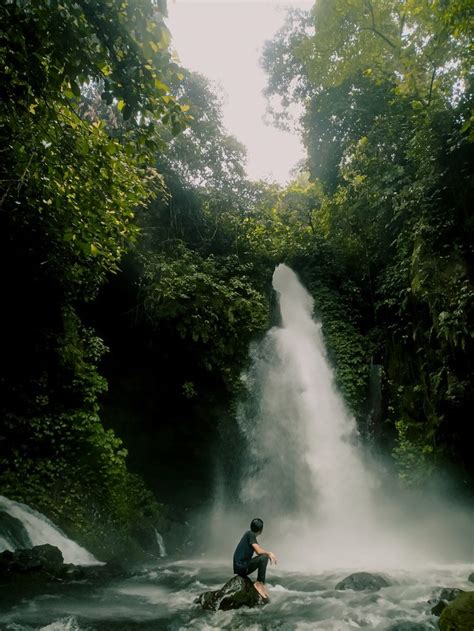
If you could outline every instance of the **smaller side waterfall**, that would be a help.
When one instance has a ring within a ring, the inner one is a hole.
[[[0,496],[0,512],[7,518],[0,521],[0,551],[18,549],[22,547],[29,547],[48,543],[55,546],[61,550],[65,563],[71,563],[77,565],[99,565],[99,561],[85,549],[70,539],[54,524],[45,516],[24,504],[10,500],[4,496]]]
[[[159,556],[162,558],[166,557],[167,555],[166,549],[163,537],[158,531],[159,530],[155,529],[155,532],[157,544],[159,552]]]

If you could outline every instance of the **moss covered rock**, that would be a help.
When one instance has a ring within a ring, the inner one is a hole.
[[[459,596],[444,609],[441,615],[439,625],[440,631],[474,631],[474,592],[463,592]]]

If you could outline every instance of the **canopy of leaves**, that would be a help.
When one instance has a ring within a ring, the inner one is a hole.
[[[82,325],[77,314],[82,302],[92,300],[109,273],[117,271],[122,256],[137,237],[136,210],[164,188],[157,170],[148,168],[145,161],[157,144],[157,129],[177,134],[188,118],[167,84],[177,81],[178,69],[169,52],[169,34],[164,23],[164,5],[146,0],[95,1],[17,0],[0,4],[0,121],[1,167],[0,251],[6,278],[4,289],[6,304],[0,370],[1,396],[0,471],[4,492],[42,508],[62,523],[76,524],[76,531],[94,539],[94,533],[81,511],[96,511],[102,506],[95,529],[116,527],[117,545],[126,547],[134,516],[159,509],[141,483],[128,473],[121,441],[101,425],[98,400],[106,385],[95,368],[104,348],[92,331]],[[120,120],[129,119],[121,134],[112,135],[106,118],[81,116],[81,92],[99,80],[103,87],[102,102],[115,110]],[[137,501],[129,491],[135,485]],[[111,547],[98,553],[111,554]],[[98,538],[90,544],[97,549]]]
[[[386,431],[396,430],[395,452],[403,478],[416,483],[447,456],[457,458],[469,469],[468,454],[460,443],[472,435],[467,424],[472,394],[472,327],[473,307],[472,264],[473,222],[468,200],[472,192],[472,8],[466,3],[407,1],[325,0],[317,2],[310,14],[290,14],[287,24],[266,48],[263,61],[270,75],[267,91],[271,98],[298,99],[303,107],[300,123],[308,154],[308,169],[323,192],[312,216],[312,227],[328,246],[332,256],[357,289],[361,300],[351,302],[361,331],[376,343],[371,353],[385,367]]]

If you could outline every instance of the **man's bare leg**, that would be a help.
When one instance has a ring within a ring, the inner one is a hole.
[[[265,584],[258,581],[254,582],[254,587],[263,598],[266,599],[268,598],[268,592],[266,588]]]

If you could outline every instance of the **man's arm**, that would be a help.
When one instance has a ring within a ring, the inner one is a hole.
[[[277,559],[275,555],[271,552],[265,550],[257,543],[253,543],[252,546],[256,553],[256,554],[260,555],[264,555],[268,556],[272,564],[276,564],[277,563]]]

